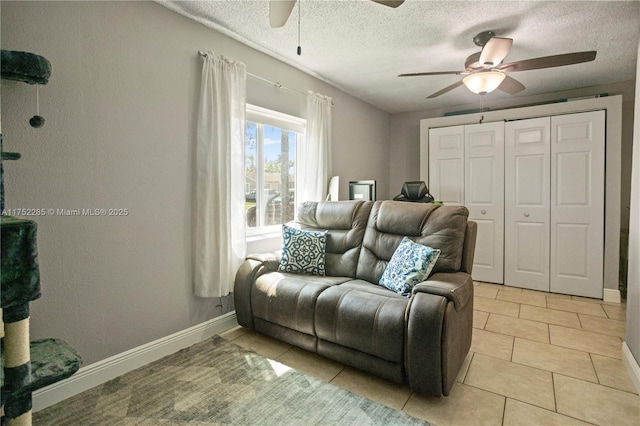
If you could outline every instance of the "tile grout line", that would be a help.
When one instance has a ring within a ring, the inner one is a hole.
[[[640,396],[638,393],[632,392],[622,389],[616,387],[611,385],[603,384],[600,379],[598,372],[598,370],[595,366],[594,360],[593,359],[593,355],[599,356],[605,358],[613,360],[618,360],[615,358],[613,358],[598,354],[592,353],[588,353],[595,373],[598,381],[598,383],[594,383],[610,389],[616,390],[638,396]],[[574,377],[573,377],[571,378],[578,379]],[[570,377],[572,376],[568,376],[566,377]]]
[[[518,317],[516,318],[521,319],[525,319],[521,317],[522,313],[522,303],[520,303],[518,309]]]
[[[336,385],[334,386],[338,386],[333,383],[333,382],[345,369],[346,366],[344,364],[340,363],[340,365],[343,367],[326,383],[330,383]]]
[[[588,330],[583,328],[581,320],[579,315],[584,315],[599,319],[603,319],[605,318],[586,314],[582,314],[575,312],[555,310],[556,309],[544,308],[547,309],[552,310],[560,312],[571,313],[576,314],[578,321],[580,325],[580,328],[571,327],[564,324],[559,324],[541,320],[517,317],[520,319],[546,324],[569,329],[582,331],[590,333],[601,334],[607,336],[611,336],[611,334],[606,332]],[[507,315],[496,313],[496,315],[501,315],[507,317],[516,318]],[[617,321],[622,322],[624,321],[610,319],[613,321]],[[621,336],[614,336],[619,338]],[[526,306],[531,306],[530,304]]]
[[[552,374],[555,372],[547,370],[546,370],[540,367],[533,366],[510,360],[508,361],[502,358],[500,358],[490,355],[480,353],[481,356],[483,356],[495,359],[501,361],[511,363],[515,365],[526,367],[537,370],[543,372]],[[578,378],[570,376],[566,376],[579,380],[582,380],[586,382],[585,380]],[[515,342],[515,337],[514,340]],[[592,383],[594,382],[589,382]],[[526,401],[521,401],[524,402]]]
[[[623,320],[617,320],[613,318],[606,317],[580,312],[563,309],[544,307],[537,305],[527,303],[515,302],[499,299],[493,299],[478,295],[474,295],[474,297],[478,297],[489,300],[494,300],[500,302],[504,302],[512,304],[524,305],[536,308],[545,309],[558,312],[567,313],[578,315],[585,315],[596,318],[602,319],[606,319],[615,321],[626,322]],[[483,311],[482,309],[473,309],[482,312],[495,313],[493,312]],[[588,303],[586,302],[579,302],[582,303]],[[546,322],[544,321],[537,321],[540,322]],[[509,314],[504,316],[510,316]]]
[[[568,414],[564,414],[557,411],[553,411],[548,409],[548,408],[538,406],[529,402],[523,401],[516,398],[510,397],[504,397],[508,400],[509,399],[513,401],[519,402],[536,408],[542,410],[572,419],[591,425],[597,426],[599,426],[595,424],[578,418],[570,415]]]
[[[621,320],[613,318],[608,318],[597,316],[592,315],[584,313],[577,313],[580,315],[588,317],[594,318],[597,320],[602,320],[618,322],[627,324],[626,323],[626,318],[625,320]]]
[[[580,330],[585,331],[583,323],[580,317],[580,315],[581,314],[577,313],[578,321],[580,325]]]
[[[598,384],[602,385],[600,378],[598,374],[598,371],[593,360],[593,354],[591,353],[589,353],[589,358],[590,360],[595,373]]]
[[[608,389],[614,390],[626,393],[633,396],[637,397],[640,395],[626,391],[597,383],[590,382],[577,378],[569,376],[565,374],[559,373],[552,373],[554,376],[556,375],[564,377],[569,379],[578,381],[586,383],[591,385],[605,387]],[[559,412],[557,413],[568,417],[574,418],[587,423],[592,424],[590,421]],[[554,385],[555,383],[555,377],[554,378]]]
[[[469,362],[469,364],[463,378],[462,379],[461,383],[465,384],[464,383],[468,375],[471,368],[471,363],[472,363],[476,353],[475,352],[471,352],[471,358]]]
[[[617,388],[609,385],[597,383],[591,383],[593,384],[608,388],[609,389],[617,391],[624,392],[630,395],[638,397],[639,395],[639,394],[622,389]],[[572,378],[569,376],[568,376],[568,377]]]
[[[510,361],[490,355],[480,353],[480,355],[491,358],[501,361],[512,363],[512,364],[529,368],[542,372],[551,374],[552,376],[555,374],[561,375],[568,378],[581,381],[585,383],[607,387],[607,388],[617,390],[628,393],[634,395],[639,395],[624,390],[594,382],[589,381],[582,378],[573,376],[563,373],[547,370],[543,368],[526,364],[520,362],[514,361]],[[513,397],[509,397],[509,398],[532,405],[538,406],[530,402],[522,401]],[[591,353],[574,349],[568,348],[564,348],[584,353],[591,356]],[[463,382],[465,385],[474,386],[464,382]],[[477,388],[480,389],[487,390],[482,388]],[[603,355],[595,354],[601,356]],[[501,395],[506,397],[506,395]],[[596,375],[597,378],[597,372]],[[555,392],[554,395],[555,398]]]
[[[413,395],[414,393],[415,392],[411,391],[408,396],[407,399],[403,405],[400,411],[407,413],[403,410],[405,410],[406,406]]]
[[[561,414],[557,411],[558,409],[557,394],[556,390],[555,381],[555,377],[554,372],[551,372],[552,388],[554,400],[554,412],[558,414]]]
[[[547,325],[547,330],[548,342],[550,346],[551,344],[551,332],[550,325],[549,323],[545,324]]]
[[[565,377],[567,377],[578,380],[582,379],[578,379],[558,373],[552,373],[552,377],[554,394],[555,411],[554,412],[559,415],[571,418],[583,422],[590,424],[594,424],[590,422],[589,421],[572,416],[568,414],[562,413],[558,411],[558,406],[556,390],[555,382],[556,380],[555,375],[561,375]]]
[[[481,391],[485,392],[501,397],[505,399],[505,407],[507,398],[508,399],[532,406],[536,408],[540,409],[554,413],[561,414],[554,411],[550,410],[547,408],[537,405],[534,403],[522,400],[511,396],[507,396],[478,386],[464,383],[464,385],[475,389]],[[575,418],[573,417],[562,414],[563,415],[568,417]],[[503,416],[504,419],[504,413]]]
[[[515,348],[515,344],[516,336],[510,336],[512,337],[511,348],[511,352],[509,362],[512,362],[513,364],[513,357]]]
[[[541,324],[547,326],[547,342],[541,342],[540,340],[536,340],[528,337],[516,336],[512,334],[508,334],[503,332],[486,329],[486,325],[489,323],[488,318],[484,329],[479,329],[487,332],[497,334],[502,336],[515,337],[534,342],[541,343],[546,343],[550,344],[550,337],[549,323],[533,320],[522,318],[509,316],[496,313],[490,313],[490,315],[497,315],[502,316],[507,318],[511,318],[520,319],[524,321],[529,321]],[[570,328],[569,326],[564,328]],[[578,330],[577,328],[573,330]]]

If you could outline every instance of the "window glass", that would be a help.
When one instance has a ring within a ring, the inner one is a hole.
[[[247,225],[248,229],[259,229],[281,224],[293,220],[295,215],[296,163],[297,145],[301,137],[301,133],[297,132],[301,127],[293,126],[286,122],[278,122],[277,118],[284,115],[274,113],[270,117],[268,111],[260,109],[260,114],[252,114],[248,111],[245,132],[245,175],[246,179],[245,196],[245,202]],[[267,115],[266,119],[262,119],[261,114]]]

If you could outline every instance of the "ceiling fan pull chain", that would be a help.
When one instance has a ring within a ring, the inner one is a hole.
[[[297,55],[300,56],[302,51],[300,43],[301,23],[301,0],[298,0],[298,38]]]

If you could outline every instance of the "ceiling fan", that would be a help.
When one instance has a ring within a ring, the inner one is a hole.
[[[494,32],[486,31],[476,35],[473,40],[476,45],[482,47],[481,51],[471,55],[465,60],[465,71],[423,72],[402,74],[398,77],[404,77],[438,75],[465,75],[465,78],[430,95],[427,99],[434,98],[450,91],[464,84],[472,92],[483,95],[497,89],[510,94],[515,94],[525,89],[524,85],[507,74],[513,72],[524,71],[556,67],[592,61],[596,58],[596,51],[575,52],[504,63],[502,62],[509,52],[513,43],[511,38],[496,37]]]
[[[270,26],[273,28],[278,28],[284,26],[290,15],[297,0],[270,0]],[[404,0],[371,0],[371,1],[390,7],[395,8],[404,3]]]

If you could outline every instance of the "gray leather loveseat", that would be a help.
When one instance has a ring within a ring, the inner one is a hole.
[[[467,221],[468,212],[465,207],[383,201],[371,201],[302,203],[298,211],[297,227],[307,230],[327,230],[325,276],[278,272],[280,258],[274,255],[250,255],[240,268],[235,279],[234,298],[238,324],[332,359],[399,383],[406,383],[416,392],[435,396],[448,395],[471,344],[473,313],[473,284],[471,274],[476,235],[476,222]],[[441,253],[428,279],[414,287],[409,298],[377,284],[394,252],[405,235],[420,244],[439,249]]]

